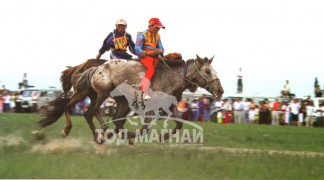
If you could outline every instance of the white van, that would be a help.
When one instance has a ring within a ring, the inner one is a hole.
[[[38,111],[42,110],[46,110],[48,102],[49,102],[55,99],[57,96],[58,95],[62,93],[62,91],[54,89],[23,89],[22,91],[21,89],[22,100],[21,98],[22,108],[25,112],[32,112],[33,106],[33,99],[32,97],[34,93],[37,93],[37,106],[35,110]]]

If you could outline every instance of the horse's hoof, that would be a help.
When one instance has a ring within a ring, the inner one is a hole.
[[[67,135],[66,133],[63,129],[61,132],[62,137],[67,137],[68,133]]]
[[[105,132],[107,130],[107,126],[105,125],[101,125],[102,130]]]
[[[96,139],[94,141],[97,143],[95,144],[101,145],[105,142],[104,141],[100,141]]]
[[[107,138],[110,139],[115,135],[111,132],[110,131],[107,135]]]
[[[134,143],[129,139],[128,140],[128,144],[130,147],[134,147]]]
[[[94,141],[98,144],[103,144],[105,140],[103,135],[101,134],[98,135],[100,136],[95,137]]]

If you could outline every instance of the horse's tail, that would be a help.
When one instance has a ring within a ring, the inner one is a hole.
[[[65,70],[61,73],[61,75],[60,79],[62,87],[64,92],[67,93],[72,87],[72,82],[71,78],[73,73],[77,67],[78,66],[73,66],[75,67],[71,67]]]
[[[82,73],[78,79],[77,84],[77,91],[83,91],[88,88],[91,87],[92,87],[91,80],[91,79],[97,68],[98,67],[92,67],[88,69]]]
[[[37,123],[38,127],[43,128],[48,126],[56,122],[63,114],[65,110],[66,105],[67,105],[71,98],[64,98],[58,97],[52,101],[49,102],[49,107],[47,111],[43,114],[44,117],[39,121]]]

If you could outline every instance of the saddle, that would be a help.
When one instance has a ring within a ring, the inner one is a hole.
[[[166,64],[170,66],[181,66],[179,65],[183,66],[185,63],[184,59],[183,61],[182,59],[182,55],[179,53],[173,52],[175,53],[170,53],[164,56],[162,61],[161,59],[158,64]]]
[[[160,58],[158,65],[165,64],[167,64],[169,66],[181,66],[179,65],[183,66],[185,63],[185,62],[182,58],[182,57],[181,53],[177,53],[175,52],[173,53],[169,53],[163,57],[162,57],[164,61],[164,63]],[[140,60],[136,58],[136,59],[133,60],[140,62]]]

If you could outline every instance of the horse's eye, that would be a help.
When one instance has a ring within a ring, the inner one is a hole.
[[[206,72],[206,74],[210,75],[211,73],[211,71],[209,70],[204,71]]]

